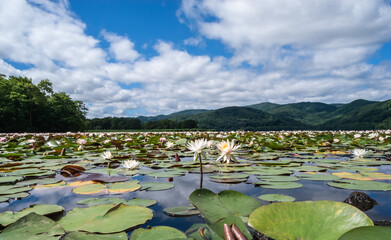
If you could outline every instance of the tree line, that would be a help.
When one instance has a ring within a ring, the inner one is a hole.
[[[138,118],[120,117],[113,117],[86,119],[86,115],[88,110],[82,101],[78,101],[72,100],[70,96],[64,92],[53,92],[52,83],[47,79],[41,80],[38,84],[34,84],[30,78],[19,76],[7,76],[0,73],[0,132],[59,132],[74,131],[97,130],[158,129],[188,129],[197,128],[197,122],[193,120],[176,121],[164,119],[162,120],[143,123]]]
[[[68,95],[64,92],[53,92],[52,83],[47,79],[41,80],[36,86],[30,78],[18,76],[10,76],[7,78],[5,74],[0,74],[0,132],[48,132],[80,131],[86,129],[86,117],[87,109],[82,101],[75,101]]]

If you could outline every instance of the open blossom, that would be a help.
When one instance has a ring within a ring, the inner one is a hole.
[[[167,142],[166,145],[167,148],[171,148],[174,147],[175,144],[172,142]]]
[[[129,169],[133,169],[137,168],[140,164],[141,163],[135,160],[127,160],[125,161],[120,165],[123,167]]]
[[[163,143],[167,141],[168,140],[164,137],[161,137],[160,140],[161,143]]]
[[[230,143],[229,140],[228,140],[220,142],[217,146],[217,148],[221,151],[221,155],[219,157],[216,161],[221,160],[219,159],[223,158],[223,162],[229,163],[232,157],[233,160],[235,160],[235,157],[231,154],[235,151],[242,145],[238,145],[240,144],[235,145],[235,141],[233,139]]]
[[[114,157],[110,151],[105,151],[107,152],[104,152],[100,155],[103,159],[108,160],[112,159]]]
[[[194,152],[194,160],[196,160],[201,153],[202,155],[202,151],[206,148],[208,147],[208,141],[205,139],[197,139],[199,140],[192,141],[188,143],[186,147],[192,152]]]
[[[354,149],[352,152],[352,153],[354,156],[354,158],[360,158],[364,156],[367,152],[365,149]]]
[[[80,145],[84,145],[88,142],[84,139],[77,139],[76,143]]]

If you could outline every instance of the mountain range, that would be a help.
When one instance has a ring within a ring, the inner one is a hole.
[[[177,112],[167,115],[161,115],[150,117],[141,116],[137,117],[143,123],[151,121],[159,121],[165,119],[176,121],[183,121],[189,119],[197,120],[198,128],[205,129],[228,130],[248,130],[252,131],[259,130],[350,130],[388,129],[391,129],[391,100],[383,101],[371,101],[359,99],[349,103],[343,104],[329,104],[318,102],[304,102],[285,104],[279,104],[267,102],[245,106],[231,106],[213,110],[199,109],[188,110]]]

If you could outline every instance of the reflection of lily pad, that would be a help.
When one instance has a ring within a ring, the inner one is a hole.
[[[120,232],[142,224],[151,219],[153,216],[152,210],[144,207],[136,206],[127,206],[123,204],[113,205],[112,203],[107,205],[100,205],[84,208],[75,208],[59,221],[66,231],[82,231],[102,233],[111,233]]]
[[[355,228],[347,232],[340,237],[339,240],[356,240],[381,239],[391,239],[391,227],[379,226],[367,226],[365,227],[361,227]]]
[[[153,227],[150,229],[145,229],[141,228],[134,230],[129,240],[144,240],[159,239],[163,240],[176,239],[187,239],[187,236],[182,232],[177,229],[171,227],[165,226],[155,226],[157,227]]]
[[[50,240],[58,240],[60,236],[64,234],[64,230],[59,224],[52,220],[44,216],[42,216],[32,212],[25,216],[21,218],[13,224],[8,227],[0,233],[0,239],[5,240],[25,239],[34,240],[43,240],[41,239]]]
[[[175,185],[171,183],[167,183],[153,182],[144,182],[146,183],[141,183],[141,187],[140,190],[155,191],[165,190],[173,188]]]
[[[255,185],[258,185],[264,188],[275,189],[292,189],[299,188],[303,186],[302,184],[295,182],[276,182],[258,181],[260,182],[256,182]]]
[[[371,191],[369,190],[376,191],[390,191],[391,189],[391,184],[389,183],[371,181],[359,180],[355,180],[347,179],[345,180],[339,180],[332,182],[327,182],[327,185],[337,188],[347,189],[356,190],[364,190]]]
[[[262,200],[267,201],[273,202],[274,201],[287,202],[291,202],[295,200],[295,198],[287,195],[279,194],[265,194],[258,197],[258,198]]]
[[[274,203],[260,207],[250,214],[249,221],[249,225],[258,231],[274,239],[298,239],[325,240],[338,239],[344,233],[354,228],[364,226],[373,226],[371,219],[358,209],[345,203],[330,201],[307,201],[303,202],[294,202]]]
[[[175,217],[185,217],[199,214],[200,212],[193,206],[179,206],[175,207],[171,207],[163,209],[163,210],[167,215]]]
[[[76,203],[78,204],[92,206],[96,205],[111,204],[117,204],[122,203],[129,206],[132,205],[136,205],[146,207],[152,206],[158,202],[156,200],[148,199],[141,199],[135,198],[131,200],[127,201],[121,198],[117,197],[112,197],[114,198],[90,198],[81,200]]]

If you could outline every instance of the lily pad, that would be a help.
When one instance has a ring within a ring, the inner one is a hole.
[[[262,187],[262,188],[275,189],[292,189],[299,188],[303,186],[301,183],[293,182],[276,182],[258,181],[260,182],[256,182],[255,185],[258,185]]]
[[[16,221],[16,222],[5,229],[0,233],[0,239],[5,240],[25,239],[34,240],[43,240],[41,239],[50,240],[58,240],[60,236],[65,233],[64,229],[56,222],[44,216],[31,212],[25,216]]]
[[[128,192],[132,192],[137,190],[141,188],[141,185],[137,184],[140,182],[137,180],[131,180],[133,181],[126,182],[114,183],[107,186],[103,184],[98,183],[81,186],[73,189],[72,191],[77,194],[120,194]]]
[[[96,205],[111,204],[117,204],[122,203],[129,206],[134,205],[142,206],[144,207],[148,207],[153,205],[157,203],[157,201],[156,200],[148,199],[143,199],[135,198],[131,200],[127,201],[121,198],[115,197],[111,198],[94,198],[84,199],[77,202],[77,204],[92,206]]]
[[[164,212],[168,215],[174,217],[184,217],[191,216],[195,215],[200,214],[199,210],[193,206],[179,206],[175,207],[171,207],[163,209]]]
[[[208,225],[204,224],[196,223],[198,224],[194,224],[184,233],[189,237],[187,238],[198,240],[210,239],[211,240],[223,240],[223,238],[219,237]]]
[[[126,233],[124,232],[113,234],[96,234],[83,232],[73,231],[68,233],[61,238],[61,240],[127,240],[128,238]]]
[[[361,227],[355,228],[343,234],[339,239],[340,240],[356,240],[381,239],[390,239],[391,233],[391,227],[379,226],[368,226],[364,227]]]
[[[292,202],[274,203],[260,207],[251,213],[249,219],[249,225],[258,231],[274,239],[291,239],[332,240],[337,239],[346,232],[354,228],[364,226],[373,226],[372,220],[362,212],[356,208],[345,203],[330,201],[305,201],[303,202]]]
[[[240,217],[246,217],[255,209],[261,205],[261,203],[255,199],[240,192],[229,190],[223,191],[217,194],[207,189],[198,189],[191,193],[189,197],[190,202],[200,211],[206,222],[220,237],[224,238],[223,226],[224,222],[230,226],[233,222],[248,239],[252,238]]]
[[[258,179],[263,181],[274,182],[288,182],[299,181],[300,179],[294,176],[258,176]]]
[[[0,176],[0,184],[9,183],[13,183],[22,179],[24,177],[12,176]]]
[[[156,191],[167,190],[173,188],[175,185],[171,183],[167,183],[153,182],[144,182],[146,183],[141,183],[141,186],[140,190],[152,191]]]
[[[153,227],[150,229],[145,229],[141,228],[134,230],[129,240],[146,240],[157,239],[161,240],[178,239],[187,239],[187,236],[182,232],[177,229],[171,227],[165,226],[155,226],[157,227]]]
[[[355,180],[348,179],[344,180],[339,180],[331,182],[327,182],[327,185],[337,188],[348,189],[354,190],[373,191],[390,191],[391,189],[391,184],[389,183],[371,181],[359,180]]]
[[[127,206],[121,203],[116,205],[112,204],[100,205],[84,208],[75,208],[59,221],[66,231],[82,231],[100,233],[114,233],[123,231],[145,223],[145,222],[153,218],[152,210],[139,206]]]
[[[265,195],[260,195],[258,198],[262,200],[267,201],[274,202],[272,201],[287,202],[291,202],[295,200],[295,198],[287,195],[279,194],[263,194]]]
[[[331,181],[340,179],[340,177],[334,175],[328,174],[319,174],[321,173],[311,174],[306,173],[302,174],[298,174],[294,176],[301,178],[300,179],[306,180],[319,181]]]
[[[12,223],[16,222],[19,219],[23,217],[32,212],[42,215],[49,215],[59,213],[65,210],[60,206],[56,205],[42,204],[37,204],[27,208],[26,208],[19,212],[5,211],[7,212],[0,213],[0,226],[7,226]]]

